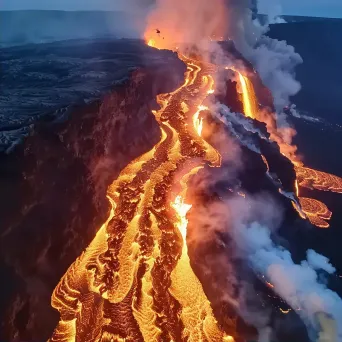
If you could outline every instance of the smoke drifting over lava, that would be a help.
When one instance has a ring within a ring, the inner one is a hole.
[[[207,49],[209,36],[214,40],[229,39],[233,40],[237,48],[252,64],[266,86],[271,90],[274,102],[275,111],[274,116],[266,109],[255,113],[260,121],[265,122],[272,140],[278,143],[281,152],[298,165],[297,170],[301,175],[300,158],[297,151],[297,147],[292,144],[292,140],[296,132],[288,123],[283,108],[290,105],[290,97],[296,94],[300,89],[300,84],[295,78],[294,70],[297,65],[303,62],[299,54],[295,52],[294,48],[283,41],[278,41],[265,36],[268,26],[252,20],[251,4],[249,1],[216,1],[214,5],[205,1],[196,2],[196,6],[190,1],[158,1],[149,22],[149,29],[155,25],[161,30],[159,39],[166,40],[167,44],[172,43],[171,49],[182,43],[191,43],[200,48]],[[275,269],[275,265],[284,263],[286,259],[289,265],[300,268],[303,264],[296,266],[293,262],[290,255],[285,252],[287,258],[273,259],[271,254],[265,256],[264,264],[268,266],[258,270],[265,273],[269,267]],[[327,293],[340,299],[337,295],[319,283],[313,274],[311,278],[312,287],[317,287],[324,299]],[[323,305],[315,310],[331,313],[335,319],[339,318],[339,306],[330,309]],[[267,245],[273,244],[270,238],[266,239],[265,235],[269,228],[254,229],[257,238],[258,233]],[[317,328],[312,308],[308,308],[304,314],[305,318],[309,317],[310,324]],[[235,64],[234,62],[225,60],[220,50],[217,46],[213,49],[219,57],[215,59],[223,63]],[[295,306],[291,295],[279,289],[278,292],[291,306]],[[278,22],[279,6],[269,14],[269,22]],[[294,278],[290,287],[302,291],[301,283],[295,283]],[[313,217],[308,213],[311,222],[316,223],[320,222],[318,215]],[[217,205],[213,217],[220,217],[218,210],[223,205]],[[199,233],[202,239],[212,232],[208,229],[204,234]],[[282,249],[274,246],[275,255]],[[308,253],[308,257],[314,255],[314,251]],[[292,282],[291,271],[288,280]],[[169,47],[161,42],[161,47]],[[170,33],[172,39],[166,39]],[[214,223],[215,228],[221,225]],[[302,298],[304,302],[308,298]]]
[[[241,139],[232,125],[234,120],[247,131],[257,135],[260,139],[274,141],[281,147],[289,146],[289,151],[279,149],[293,162],[297,153],[291,143],[293,131],[287,127],[282,110],[289,100],[300,88],[293,75],[293,68],[302,60],[292,47],[264,36],[267,28],[252,19],[251,2],[242,0],[197,0],[158,0],[151,7],[144,36],[149,45],[156,48],[176,51],[187,67],[184,84],[171,93],[159,95],[156,102],[161,106],[153,114],[161,129],[161,139],[151,150],[130,163],[108,189],[107,195],[112,208],[108,218],[88,248],[63,276],[53,295],[52,304],[61,313],[61,319],[50,341],[86,339],[93,341],[204,341],[238,341],[241,337],[231,316],[223,325],[215,316],[215,311],[203,284],[192,267],[188,245],[198,245],[216,239],[217,233],[230,236],[230,255],[241,260],[295,311],[300,315],[309,329],[319,330],[315,315],[324,311],[337,321],[342,319],[342,303],[340,298],[319,281],[316,270],[334,273],[334,267],[322,256],[313,251],[308,251],[307,260],[298,265],[293,262],[290,252],[277,245],[272,239],[282,219],[282,211],[276,202],[262,194],[257,197],[229,188],[234,195],[228,200],[221,200],[219,193],[201,208],[199,204],[194,218],[190,211],[199,203],[187,193],[193,177],[199,184],[197,191],[233,177],[243,164],[240,158],[240,151],[231,140],[218,137],[211,138],[202,112],[207,112],[206,102],[215,103],[211,95],[216,91],[215,76],[221,79],[227,65],[238,73],[243,113],[252,120],[247,123],[228,109],[224,120],[239,143],[256,153],[269,177],[277,184],[281,182],[271,175],[268,164],[259,147]],[[254,311],[247,303],[250,296],[256,295],[251,284],[238,283],[238,268],[224,266],[227,251],[224,247],[211,261],[212,265],[222,265],[224,281],[231,287],[224,289],[219,281],[212,284],[233,309],[259,330],[261,342],[271,336],[268,308]],[[227,56],[216,41],[231,39],[239,51],[255,68],[264,83],[272,92],[276,114],[269,107],[264,112],[260,109],[252,82],[236,60]],[[232,164],[228,172],[209,172],[213,179],[204,176],[207,166],[219,168],[222,162]],[[265,123],[270,139],[254,128],[255,119]],[[279,187],[279,192],[297,205],[297,195]],[[187,223],[198,226],[187,239]],[[288,308],[280,311],[286,314],[292,309]]]
[[[276,246],[271,237],[271,232],[275,230],[277,226],[274,221],[267,224],[254,221],[253,207],[260,213],[262,206],[267,207],[267,203],[260,200],[249,200],[249,205],[246,206],[246,202],[238,199],[230,203],[232,212],[237,212],[240,214],[233,217],[233,228],[230,232],[236,244],[237,249],[240,256],[247,259],[253,269],[261,274],[265,275],[268,282],[272,284],[272,288],[279,295],[299,314],[310,329],[311,336],[315,341],[315,331],[319,330],[317,318],[317,314],[324,312],[328,314],[337,322],[341,322],[342,318],[342,300],[337,294],[326,287],[319,279],[318,273],[321,269],[330,274],[335,273],[335,268],[330,264],[328,259],[312,250],[307,250],[307,259],[298,264],[294,262],[289,251],[281,246]],[[338,340],[341,340],[341,327],[339,327]],[[265,213],[266,217],[270,214]]]

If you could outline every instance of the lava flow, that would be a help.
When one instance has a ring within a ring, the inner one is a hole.
[[[286,157],[290,159],[294,165],[297,179],[295,184],[297,196],[302,210],[298,210],[297,205],[294,201],[293,205],[296,209],[301,217],[306,218],[314,225],[321,228],[328,228],[332,213],[325,204],[318,200],[305,197],[299,197],[300,186],[301,187],[312,189],[342,193],[342,178],[330,174],[305,167],[299,162],[293,158],[293,154],[289,154],[283,153]],[[279,139],[278,134],[274,132],[274,127],[269,127],[269,122],[265,116],[258,116],[259,110],[253,85],[247,76],[242,75],[239,71],[234,68],[229,68],[238,74],[239,86],[241,94],[241,99],[243,104],[243,108],[245,116],[265,122],[270,135],[278,144],[281,150],[285,151],[288,150],[288,146],[282,146],[287,144]],[[267,160],[266,162],[264,155],[262,157],[268,168]],[[301,214],[305,212],[305,217]]]
[[[188,65],[184,84],[173,93],[157,96],[161,108],[153,113],[160,127],[161,139],[151,150],[130,163],[108,189],[107,196],[112,206],[108,219],[99,230],[95,238],[83,253],[69,268],[55,289],[52,298],[52,306],[60,312],[60,321],[49,341],[130,341],[134,342],[141,341],[234,341],[233,337],[225,333],[218,324],[200,281],[192,270],[186,245],[187,227],[187,213],[192,206],[186,203],[187,182],[206,162],[211,166],[220,166],[221,158],[218,152],[201,137],[203,122],[200,118],[200,111],[207,109],[202,104],[204,100],[214,90],[213,68],[199,61],[179,56]]]
[[[251,118],[256,119],[256,115],[258,112],[258,107],[256,98],[253,85],[252,83],[247,76],[242,75],[239,71],[235,70],[237,73],[239,78],[240,92],[243,105],[243,109],[244,113],[246,116]]]
[[[311,189],[315,189],[325,191],[330,191],[340,193],[342,193],[342,178],[323,172],[315,170],[305,167],[296,166],[295,168],[298,182],[301,187],[305,187]]]

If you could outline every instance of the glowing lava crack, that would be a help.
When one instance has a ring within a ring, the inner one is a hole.
[[[219,327],[200,282],[191,267],[186,245],[187,213],[192,206],[185,203],[188,179],[193,175],[207,162],[212,166],[220,166],[221,156],[201,136],[203,121],[199,118],[203,100],[213,91],[212,71],[208,65],[180,56],[187,65],[185,83],[173,93],[158,96],[157,100],[162,109],[153,113],[161,128],[161,139],[150,151],[130,163],[108,189],[107,195],[112,207],[109,217],[86,250],[70,267],[55,289],[52,298],[52,306],[60,312],[60,321],[49,341],[148,341],[234,341],[233,337],[225,334]]]

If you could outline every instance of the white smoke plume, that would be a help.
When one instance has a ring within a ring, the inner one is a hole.
[[[305,120],[306,121],[316,123],[322,123],[325,121],[321,118],[315,117],[307,115],[307,113],[300,112],[297,108],[295,104],[291,104],[288,110],[290,114],[291,115],[296,118]]]
[[[229,36],[233,39],[236,46],[246,59],[251,62],[261,78],[265,86],[269,88],[273,96],[274,104],[276,111],[276,115],[279,137],[287,144],[292,144],[293,132],[288,122],[286,114],[284,114],[283,109],[290,105],[290,98],[299,92],[301,88],[300,83],[296,80],[294,71],[296,66],[303,62],[301,56],[297,53],[293,47],[285,42],[270,38],[266,34],[269,29],[269,24],[276,20],[280,15],[281,8],[276,1],[268,15],[269,20],[264,26],[256,19],[253,20],[248,1],[236,2],[233,12],[234,16],[230,16],[230,20],[234,23],[230,25]]]
[[[273,10],[273,14],[269,13],[269,20],[264,26],[256,19],[253,20],[249,1],[234,1],[232,0],[228,2],[228,9],[230,24],[228,27],[228,36],[233,39],[238,49],[253,65],[261,77],[264,83],[271,91],[273,95],[276,108],[280,112],[289,102],[289,98],[297,93],[300,89],[300,84],[295,80],[294,69],[298,64],[302,63],[302,59],[298,53],[296,53],[293,47],[285,42],[270,38],[265,35],[269,29],[269,24],[280,15],[280,7],[276,6],[277,2],[270,8],[275,8],[278,10]]]
[[[156,0],[154,5],[147,19],[147,27],[145,33],[145,40],[154,40],[159,48],[174,49],[177,47],[182,52],[189,46],[196,46],[203,56],[214,44],[210,43],[210,39],[223,38],[228,29],[228,10],[224,0],[196,0],[196,2],[189,0]],[[216,53],[220,53],[217,48]]]
[[[261,77],[263,82],[271,91],[274,98],[274,104],[278,113],[282,112],[283,108],[289,104],[290,97],[298,93],[300,89],[300,83],[295,79],[293,71],[296,66],[302,62],[300,55],[296,53],[293,47],[289,45],[284,41],[280,41],[263,36],[256,47],[247,51],[247,58],[251,61]]]
[[[286,21],[281,17],[282,11],[282,6],[280,2],[281,1],[275,0],[270,1],[268,0],[259,0],[258,3],[258,9],[261,14],[265,14],[267,16],[267,20],[269,24],[275,24],[286,23]]]
[[[191,234],[189,243],[199,246],[202,246],[216,238],[218,233],[228,234],[233,242],[234,256],[245,261],[256,275],[264,275],[265,279],[274,286],[272,290],[280,296],[299,316],[306,325],[312,341],[327,342],[342,342],[342,336],[342,305],[342,299],[334,292],[327,287],[325,280],[321,277],[322,273],[335,274],[335,269],[326,257],[309,248],[306,254],[306,259],[297,264],[292,258],[290,251],[273,241],[272,235],[277,236],[277,231],[282,219],[282,209],[266,194],[261,194],[257,196],[246,194],[245,198],[237,196],[232,198],[215,201],[198,208],[189,221],[197,228]],[[262,308],[253,304],[256,293],[251,284],[244,282],[239,284],[240,293],[239,297],[231,296],[231,289],[227,287],[224,299],[230,302],[246,321],[258,328],[260,342],[270,341],[273,333],[269,326],[271,313],[269,308]],[[227,275],[229,285],[238,283],[233,274]],[[321,325],[322,317],[327,317],[329,324],[327,328]],[[228,267],[222,265],[222,270]]]
[[[262,206],[259,198],[256,204],[254,200],[248,200],[248,204],[244,201],[238,199],[229,203],[230,211],[239,213],[239,215],[235,215],[233,221],[233,228],[230,233],[236,243],[237,250],[240,256],[246,259],[255,272],[263,274],[274,287],[274,291],[286,301],[298,314],[307,326],[309,332],[313,333],[311,337],[316,338],[316,334],[320,328],[318,324],[317,315],[324,313],[331,317],[336,322],[342,322],[342,299],[334,292],[327,288],[325,284],[320,281],[319,276],[319,272],[324,271],[330,274],[335,273],[335,268],[330,264],[328,259],[312,250],[307,250],[307,259],[298,264],[294,262],[289,251],[281,246],[277,246],[271,239],[271,227],[274,231],[275,226],[270,226],[252,217],[253,213],[250,209],[256,206],[259,210]],[[342,327],[339,323],[337,341],[342,341]],[[263,199],[262,204],[267,205]]]

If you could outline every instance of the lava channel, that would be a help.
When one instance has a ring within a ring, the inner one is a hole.
[[[53,292],[51,305],[60,312],[60,320],[50,340],[58,342],[111,341],[139,342],[168,341],[235,341],[232,337],[219,327],[202,286],[191,267],[186,245],[187,213],[192,206],[186,203],[187,182],[205,163],[218,167],[221,162],[221,155],[201,137],[203,122],[200,116],[205,98],[214,91],[213,68],[199,61],[180,56],[187,66],[184,84],[172,93],[157,96],[157,101],[160,105],[160,110],[152,111],[161,129],[161,139],[151,150],[130,163],[108,189],[107,195],[112,207],[109,217],[85,251],[69,268]]]

